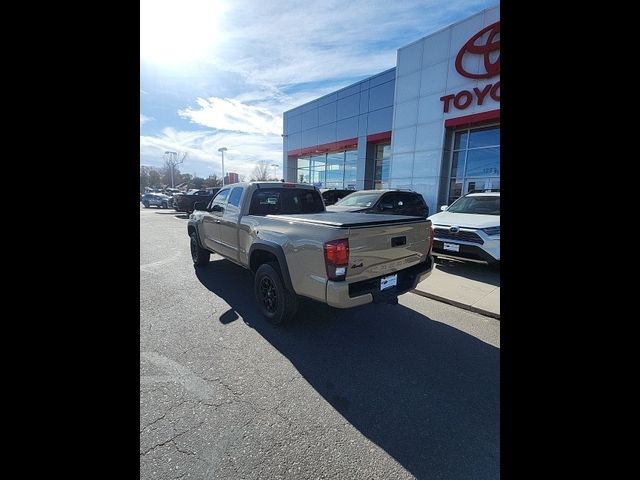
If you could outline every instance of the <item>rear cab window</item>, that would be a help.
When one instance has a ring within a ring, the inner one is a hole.
[[[254,191],[250,204],[249,215],[294,214],[321,213],[325,211],[324,204],[321,196],[317,190],[313,189],[289,188],[262,188]]]

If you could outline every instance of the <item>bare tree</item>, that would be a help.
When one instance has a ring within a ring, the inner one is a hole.
[[[177,165],[182,164],[186,157],[188,152],[182,152],[166,151],[163,157],[165,161],[165,167],[170,175],[171,183],[171,187],[174,188],[174,176],[179,172],[176,168]]]
[[[256,164],[252,172],[251,177],[251,181],[262,181],[269,180],[269,161],[259,160]]]

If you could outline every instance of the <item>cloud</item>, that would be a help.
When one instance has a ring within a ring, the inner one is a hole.
[[[235,0],[226,14],[226,21],[220,25],[225,30],[219,34],[223,42],[215,60],[216,67],[240,73],[250,83],[280,86],[333,79],[368,76],[395,66],[397,49],[486,7],[489,2],[481,0],[456,0],[445,2],[441,0],[405,0],[401,2],[390,2],[386,0],[329,0],[314,2],[303,2],[291,0],[274,0],[267,2],[257,2],[253,0]]]
[[[210,35],[216,35],[216,46],[205,61],[173,71],[157,65],[146,65],[141,71],[141,95],[144,99],[143,105],[161,106],[153,125],[147,125],[145,133],[154,132],[140,137],[141,160],[160,166],[164,150],[177,150],[190,152],[180,171],[203,175],[221,172],[219,148],[226,145],[225,169],[249,176],[257,160],[265,160],[271,163],[282,164],[282,113],[288,110],[395,66],[397,49],[482,10],[496,5],[495,0],[405,0],[398,2],[383,0],[327,0],[312,2],[297,0],[235,0],[226,2],[228,8],[219,16],[216,28],[209,28]],[[152,119],[141,114],[141,126]]]
[[[154,119],[153,117],[149,117],[141,113],[140,116],[140,126]]]
[[[282,131],[282,118],[275,115],[266,108],[244,104],[237,100],[213,97],[206,99],[198,98],[196,102],[201,108],[195,109],[189,107],[178,112],[181,117],[189,119],[193,122],[214,129],[247,133],[267,135],[280,135]]]
[[[146,165],[163,166],[163,152],[168,151],[188,152],[184,162],[178,167],[182,173],[196,173],[200,176],[205,177],[214,174],[221,177],[221,155],[217,148],[226,147],[225,156],[225,172],[233,171],[248,178],[259,160],[265,160],[270,164],[275,163],[282,166],[282,138],[278,135],[259,135],[235,132],[209,131],[182,131],[171,128],[166,128],[158,135],[150,135],[140,136],[140,163]],[[283,174],[280,168],[278,175]]]

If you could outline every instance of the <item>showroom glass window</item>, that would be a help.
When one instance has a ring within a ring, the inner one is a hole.
[[[479,189],[500,188],[500,125],[494,125],[478,128],[457,130],[453,136],[452,154],[448,200],[449,205],[459,197],[473,190]]]
[[[390,167],[391,147],[390,142],[386,143],[380,143],[375,146],[375,162],[374,185],[374,189],[384,189],[389,188],[389,177]]]
[[[320,188],[334,188],[338,189],[355,188],[356,176],[357,150],[324,153],[298,158],[297,181],[301,183],[309,183],[317,186]]]

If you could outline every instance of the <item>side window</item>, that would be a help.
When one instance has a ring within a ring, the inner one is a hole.
[[[217,206],[221,207],[221,209],[217,211],[221,212],[224,212],[224,208],[226,204],[227,198],[231,190],[227,189],[222,189],[212,200],[210,209],[211,208],[212,209]]]
[[[399,209],[405,210],[412,209],[416,208],[418,205],[416,201],[417,197],[413,195],[409,194],[397,194],[398,199],[397,203]]]
[[[396,209],[395,195],[391,193],[387,193],[382,196],[379,201],[379,209],[383,211],[385,210],[392,209]]]
[[[404,204],[404,208],[407,214],[414,215],[421,215],[425,214],[426,205],[421,194],[402,194]]]
[[[242,187],[235,187],[231,192],[230,196],[229,197],[229,204],[233,205],[237,207],[239,206],[240,200],[242,195],[243,189]]]

